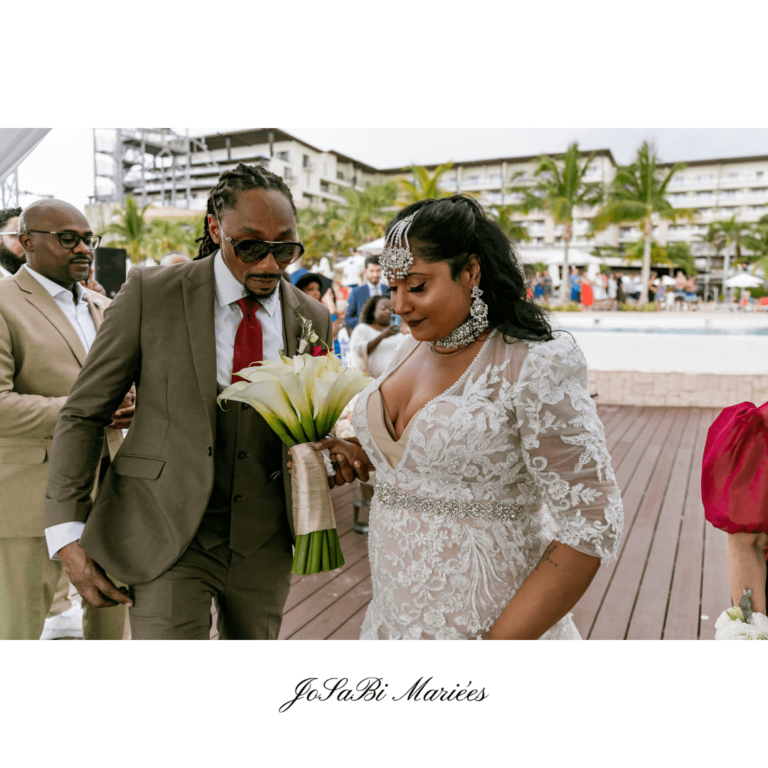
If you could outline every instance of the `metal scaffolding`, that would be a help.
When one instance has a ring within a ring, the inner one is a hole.
[[[2,203],[0,207],[3,209],[20,207],[19,206],[18,171],[15,171],[2,181],[1,187]]]
[[[192,208],[193,190],[199,187],[209,188],[209,182],[200,183],[196,177],[218,176],[220,170],[202,138],[189,136],[188,131],[183,135],[166,128],[123,129],[93,130],[94,160],[94,194],[91,198],[91,204],[116,203],[122,207],[127,196],[134,196],[143,206],[150,202],[164,206]]]

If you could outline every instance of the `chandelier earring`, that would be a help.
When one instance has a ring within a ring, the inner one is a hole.
[[[476,341],[488,325],[488,304],[481,299],[483,291],[476,285],[471,292],[472,301],[469,318],[457,328],[444,338],[434,342],[429,342],[430,350],[434,352],[435,347],[458,348],[464,347]]]

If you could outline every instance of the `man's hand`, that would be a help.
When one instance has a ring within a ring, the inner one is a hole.
[[[135,385],[132,385],[131,388],[125,396],[119,408],[112,416],[113,421],[108,428],[121,429],[127,429],[130,425],[133,416],[135,412],[135,406],[136,392]]]
[[[94,279],[94,273],[95,271],[93,267],[91,267],[88,279],[87,281],[81,281],[85,288],[94,291],[103,295],[107,296],[105,289]]]
[[[133,603],[130,597],[119,590],[107,577],[104,571],[80,546],[76,540],[62,548],[59,552],[60,559],[68,575],[70,581],[75,587],[78,593],[94,607],[112,607],[118,604],[125,604],[132,607]]]

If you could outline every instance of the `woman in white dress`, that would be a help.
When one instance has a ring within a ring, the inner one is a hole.
[[[392,310],[390,297],[384,295],[370,297],[361,310],[360,321],[353,331],[350,338],[351,366],[369,374],[376,379],[382,374],[398,348],[405,339],[399,327],[392,325]]]
[[[362,628],[361,639],[580,639],[570,613],[603,563],[615,555],[622,531],[623,511],[601,424],[589,394],[585,358],[569,335],[554,337],[543,310],[526,300],[524,276],[508,240],[475,200],[459,195],[441,200],[420,201],[402,210],[390,224],[381,263],[391,287],[393,308],[412,331],[382,375],[359,396],[353,419],[358,441],[328,439],[317,445],[330,448],[346,481],[354,472],[364,481],[375,467],[375,492],[370,515],[369,547],[373,594]]]

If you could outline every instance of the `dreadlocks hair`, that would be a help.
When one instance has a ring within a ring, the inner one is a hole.
[[[290,190],[281,177],[259,166],[250,166],[240,163],[234,170],[222,172],[217,184],[208,195],[203,237],[198,240],[200,244],[196,260],[204,258],[216,252],[220,246],[214,242],[209,231],[208,214],[218,218],[223,211],[234,208],[237,203],[237,192],[253,189],[273,190],[281,193],[287,198],[291,205],[292,210],[296,215],[296,208]]]
[[[22,208],[16,208],[0,209],[0,228],[4,227],[10,219],[20,216],[22,212]]]

